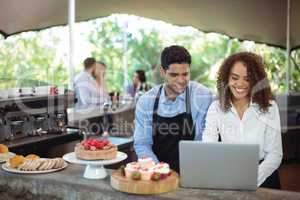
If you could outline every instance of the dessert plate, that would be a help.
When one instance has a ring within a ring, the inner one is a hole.
[[[83,165],[87,165],[85,169],[84,176],[84,178],[91,179],[102,179],[106,177],[107,175],[107,173],[103,165],[108,165],[117,163],[122,161],[126,159],[128,154],[118,151],[115,159],[105,160],[93,160],[93,161],[78,159],[75,154],[75,152],[72,152],[64,155],[63,158],[66,161],[70,163],[78,164]]]
[[[6,163],[2,165],[2,169],[8,172],[22,174],[38,174],[49,173],[59,171],[66,168],[68,165],[65,161],[65,164],[60,168],[53,169],[47,170],[43,170],[29,171],[25,171],[19,170],[15,168],[13,168],[7,163]]]

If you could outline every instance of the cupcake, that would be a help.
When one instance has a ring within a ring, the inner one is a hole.
[[[138,159],[138,163],[140,164],[141,168],[147,169],[152,168],[156,165],[155,164],[153,160],[151,159],[153,158],[147,157],[142,157]]]
[[[132,163],[128,163],[125,168],[124,170],[125,172],[125,177],[130,178],[132,177],[132,173],[134,172],[138,172],[140,168],[140,165],[136,162],[130,162]]]
[[[162,162],[160,162],[156,164],[155,167],[156,168],[170,168],[168,163]]]
[[[151,180],[151,179],[153,172],[153,168],[148,168],[150,169],[146,168],[141,168],[140,170],[141,176],[141,180],[145,180],[146,181]]]
[[[170,168],[168,164],[166,163],[160,162],[162,163],[158,163],[154,168],[154,172],[160,174],[160,179],[164,179],[168,177],[169,176],[171,171],[170,172]]]

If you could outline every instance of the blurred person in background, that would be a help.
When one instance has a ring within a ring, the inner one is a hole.
[[[85,59],[83,63],[84,67],[83,71],[75,77],[74,82],[75,95],[77,100],[76,104],[75,105],[75,109],[84,109],[90,107],[101,106],[105,100],[105,93],[101,93],[105,90],[101,88],[105,88],[104,81],[104,75],[105,71],[104,68],[106,69],[105,65],[96,62],[95,58],[90,57]]]
[[[132,96],[132,97],[136,97],[135,96],[138,91],[143,91],[143,92],[147,91],[152,88],[146,83],[147,79],[144,70],[136,70],[133,76],[133,83],[126,88],[126,92]]]
[[[110,97],[109,96],[106,85],[105,76],[107,67],[105,63],[101,61],[98,61],[96,65],[96,68],[94,76],[96,81],[95,81],[98,92],[99,98],[99,104],[102,105],[109,100]]]

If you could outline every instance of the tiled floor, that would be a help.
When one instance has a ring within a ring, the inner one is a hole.
[[[300,192],[300,162],[296,162],[298,163],[283,164],[280,168],[279,170],[280,176],[281,185],[283,190],[286,190]]]

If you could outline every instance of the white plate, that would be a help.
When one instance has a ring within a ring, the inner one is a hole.
[[[127,158],[127,154],[122,152],[118,151],[115,159],[107,160],[91,160],[93,161],[79,159],[76,157],[75,152],[72,152],[64,155],[63,158],[65,161],[76,164],[87,165],[108,165],[120,162],[121,161],[126,159]]]
[[[22,174],[38,174],[49,173],[59,171],[67,167],[69,165],[65,162],[64,166],[60,168],[47,170],[35,171],[23,171],[10,167],[8,163],[6,163],[2,165],[2,169],[8,172]]]
[[[117,163],[127,158],[127,154],[119,151],[118,150],[116,158],[109,160],[91,160],[93,161],[79,159],[76,157],[75,152],[72,152],[64,155],[63,158],[66,161],[71,163],[83,165],[87,165],[85,169],[83,177],[89,179],[102,179],[106,177],[107,175],[107,173],[103,165],[107,165]]]
[[[0,159],[0,163],[4,163],[5,162],[10,158],[16,155],[14,154],[16,153],[9,152],[8,158],[3,160],[4,159]]]

